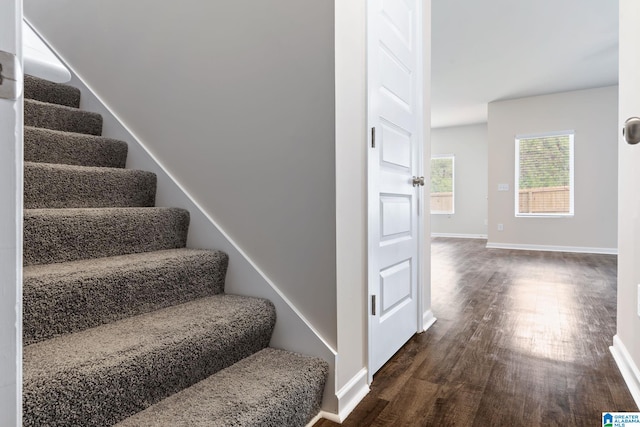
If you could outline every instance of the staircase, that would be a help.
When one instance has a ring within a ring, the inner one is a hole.
[[[303,426],[318,413],[328,370],[327,364],[319,359],[268,347],[277,316],[273,304],[267,300],[224,294],[224,284],[228,258],[223,252],[186,248],[190,213],[180,208],[155,207],[156,177],[153,173],[126,169],[127,144],[101,136],[102,116],[79,109],[80,90],[25,75],[24,209],[23,426]]]

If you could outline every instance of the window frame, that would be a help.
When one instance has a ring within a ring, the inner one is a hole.
[[[557,131],[541,133],[515,135],[515,162],[514,207],[515,217],[522,218],[570,218],[575,216],[575,183],[574,179],[575,171],[575,163],[574,159],[575,155],[574,144],[575,130],[566,130],[562,131]],[[522,140],[551,137],[557,137],[560,136],[569,136],[569,212],[565,213],[519,213],[520,193],[519,183],[520,173],[520,141]]]
[[[429,199],[430,214],[435,215],[451,215],[455,214],[455,154],[440,154],[438,155],[432,155],[430,161],[430,174],[433,170],[433,160],[438,159],[451,159],[452,169],[452,183],[451,187],[452,199],[452,206],[451,211],[431,211],[431,191]],[[431,182],[431,173],[428,181]]]

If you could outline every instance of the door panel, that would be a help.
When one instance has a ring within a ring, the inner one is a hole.
[[[418,101],[419,87],[417,67],[420,54],[416,40],[419,13],[417,0],[369,0],[368,53],[369,125],[376,130],[375,147],[371,146],[369,152],[369,289],[371,300],[369,346],[370,375],[376,372],[418,329],[418,287],[419,267],[418,251],[420,240],[418,221],[419,196],[422,188],[412,186],[412,177],[420,175],[421,140],[419,136],[420,114]]]
[[[382,139],[385,143],[381,146],[382,154],[382,162],[386,163],[385,167],[391,167],[396,166],[404,169],[404,171],[410,173],[412,164],[411,135],[401,128],[396,127],[392,124],[381,120],[380,126],[382,133]]]

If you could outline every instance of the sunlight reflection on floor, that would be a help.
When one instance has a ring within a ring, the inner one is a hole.
[[[541,282],[528,279],[519,279],[509,287],[508,296],[513,302],[513,309],[507,312],[505,322],[512,330],[508,332],[511,340],[511,345],[533,356],[572,362],[578,361],[583,353],[577,351],[575,340],[581,319],[567,307],[572,307],[575,296],[573,290],[574,285],[563,283]]]

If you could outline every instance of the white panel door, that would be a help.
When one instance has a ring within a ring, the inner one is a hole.
[[[418,218],[422,188],[412,186],[412,178],[421,174],[421,112],[420,66],[422,45],[418,39],[420,13],[418,0],[368,0],[368,119],[372,134],[369,142],[368,165],[369,246],[368,269],[369,291],[369,357],[370,377],[419,330],[418,300],[420,230]]]
[[[0,426],[21,426],[21,357],[21,305],[22,197],[22,99],[14,100],[0,99]],[[0,51],[21,55],[21,45],[22,2],[18,0],[0,0]],[[6,58],[2,58],[3,68],[1,73],[5,75],[10,72]],[[0,94],[3,86],[10,84],[6,79],[0,87]]]
[[[637,337],[640,329],[640,318],[638,314],[638,308],[640,276],[640,178],[640,144],[628,145],[620,133],[619,149],[618,232],[618,259],[617,334],[622,339],[635,363],[640,367],[640,341]],[[619,81],[619,124],[621,129],[628,117],[640,117],[640,28],[637,23],[640,18],[640,2],[636,0],[620,0]],[[640,398],[637,389],[630,388],[637,402]]]

